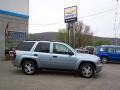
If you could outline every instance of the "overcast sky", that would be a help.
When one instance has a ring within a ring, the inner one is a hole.
[[[2,10],[4,10],[8,11],[22,14],[27,15],[29,15],[29,0],[0,0],[0,9]]]
[[[29,32],[32,33],[44,32],[53,31],[58,31],[58,29],[67,27],[66,26],[66,24],[64,22],[64,8],[71,6],[77,5],[78,9],[78,21],[82,21],[83,23],[88,25],[91,27],[91,31],[93,31],[94,35],[98,36],[111,37],[115,37],[114,23],[115,21],[115,12],[118,11],[114,8],[116,8],[116,1],[118,0],[35,0],[30,0],[30,6],[29,11],[30,21]],[[117,20],[120,21],[120,9],[119,7],[118,12]],[[118,6],[120,6],[120,0],[118,3]],[[118,32],[117,35],[120,36],[120,32]],[[118,21],[117,24],[115,25],[118,25]],[[118,26],[117,29],[118,31]],[[120,31],[120,28],[119,29]]]
[[[115,24],[115,14],[116,10],[118,12],[116,24],[117,25],[116,30],[117,28],[117,36],[120,38],[120,0],[118,0],[118,7],[119,7],[118,9],[114,9],[116,8],[116,2],[117,0],[0,0],[0,9],[5,10],[11,11],[13,12],[20,13],[25,15],[29,15],[29,31],[30,33],[49,32],[53,31],[57,32],[58,30],[62,28],[66,28],[66,24],[64,22],[64,8],[77,5],[76,6],[78,7],[78,21],[82,21],[85,24],[90,26],[91,27],[91,31],[97,36],[111,37],[115,37],[114,22]]]

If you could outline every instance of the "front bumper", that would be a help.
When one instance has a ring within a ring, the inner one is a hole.
[[[98,64],[97,66],[96,64],[96,73],[99,73],[102,69],[103,65],[102,64]]]

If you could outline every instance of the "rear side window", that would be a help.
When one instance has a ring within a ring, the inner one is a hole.
[[[49,53],[50,47],[50,43],[43,42],[39,42],[41,43],[38,43],[37,47],[35,48],[35,52],[40,52]]]
[[[111,53],[115,53],[115,49],[116,48],[112,47],[108,49],[108,52]]]
[[[35,42],[23,42],[21,43],[17,46],[16,50],[26,51],[30,51],[33,46]]]
[[[116,48],[116,53],[120,53],[120,48]]]

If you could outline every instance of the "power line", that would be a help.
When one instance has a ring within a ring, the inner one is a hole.
[[[112,11],[118,9],[120,9],[120,7],[115,7],[117,8],[111,8],[113,9],[106,10],[92,14],[80,17],[78,19],[90,17],[102,14]],[[28,25],[41,26],[46,26],[59,24],[64,22],[62,21],[60,21],[58,22],[46,24],[30,24]]]
[[[46,24],[28,24],[30,25],[43,26],[55,25],[58,24],[63,23],[63,21],[60,21],[58,22]]]
[[[116,7],[118,8],[114,8],[112,9],[106,10],[92,14],[81,17],[79,18],[84,18],[94,16],[98,15],[112,11],[118,9],[120,9],[120,7]]]

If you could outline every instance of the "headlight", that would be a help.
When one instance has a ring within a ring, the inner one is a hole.
[[[99,57],[96,63],[96,64],[100,64],[101,62],[100,58]]]

